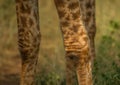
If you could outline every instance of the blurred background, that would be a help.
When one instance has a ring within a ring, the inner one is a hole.
[[[96,0],[96,22],[97,26],[96,41],[96,57],[94,61],[93,75],[94,85],[120,85],[120,1],[118,0]],[[37,85],[65,85],[65,60],[64,56],[65,54],[63,46],[62,36],[59,27],[58,17],[57,14],[53,0],[39,0],[40,27],[42,36],[42,39],[40,49],[39,59],[37,69],[37,73],[36,77]],[[18,50],[17,43],[17,28],[16,17],[15,10],[16,12],[15,5],[15,0],[0,0],[0,85],[19,85],[19,74],[21,65],[20,62],[21,62],[20,57]]]

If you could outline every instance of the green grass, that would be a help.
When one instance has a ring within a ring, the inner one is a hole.
[[[120,5],[119,0],[96,0],[96,22],[97,26],[96,41],[96,58],[95,58],[93,71],[94,85],[120,85],[120,38],[119,40],[120,32]],[[62,37],[61,32],[59,28],[59,22],[57,14],[53,0],[40,0],[40,10],[39,8],[40,14],[40,27],[42,35],[42,39],[40,48],[40,52],[38,66],[37,65],[38,73],[36,79],[38,85],[65,85],[65,60],[64,56],[65,54],[64,50]],[[3,59],[7,57],[12,57],[18,55],[19,55],[17,48],[17,27],[16,23],[15,6],[15,1],[13,0],[0,0],[0,60],[1,64]]]

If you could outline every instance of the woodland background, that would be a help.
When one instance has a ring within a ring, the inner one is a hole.
[[[120,85],[120,1],[118,0],[96,0],[96,17],[97,31],[95,40],[96,44],[96,57],[94,61],[93,76],[94,81],[94,85]],[[57,14],[53,0],[40,0],[39,3],[40,23],[40,27],[42,35],[42,39],[40,48],[40,52],[38,66],[37,65],[38,72],[36,76],[37,85],[65,85],[65,59],[64,57],[65,53],[64,51],[62,37],[61,32],[59,26],[58,18]],[[20,64],[20,56],[18,51],[17,42],[17,28],[16,17],[15,10],[16,12],[15,5],[15,0],[0,0],[0,85],[19,85],[19,74],[21,65]]]

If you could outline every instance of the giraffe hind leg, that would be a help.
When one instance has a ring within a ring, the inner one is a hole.
[[[17,16],[18,32],[18,45],[21,56],[22,61],[21,78],[21,84],[19,85],[34,85],[35,83],[34,78],[35,80],[36,66],[38,58],[39,47],[40,43],[40,39],[41,35],[40,37],[39,26],[39,22],[38,5],[38,0],[16,0],[16,10]]]

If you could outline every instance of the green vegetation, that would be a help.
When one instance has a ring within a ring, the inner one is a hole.
[[[120,85],[120,10],[119,12],[120,5],[119,0],[96,0],[96,22],[97,26],[96,41],[96,57],[94,61],[93,75],[94,81],[94,85]],[[36,76],[37,85],[65,85],[65,66],[64,49],[63,45],[61,32],[59,28],[59,22],[55,7],[53,0],[40,0],[40,26],[42,35],[42,39],[40,48],[40,52],[38,64],[37,69],[38,67],[38,73]],[[15,56],[16,56],[20,59],[19,57],[18,57],[19,53],[17,49],[17,27],[16,23],[15,6],[15,0],[0,0],[0,68],[4,67],[2,63],[5,63],[6,59],[9,61],[8,63],[10,64],[10,60],[7,59],[9,59]],[[11,59],[11,63],[15,62]],[[11,69],[13,68],[8,68]]]

